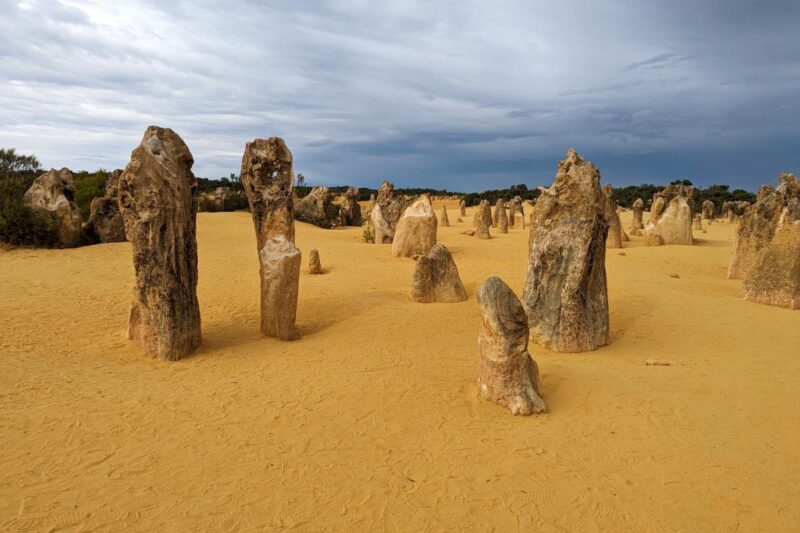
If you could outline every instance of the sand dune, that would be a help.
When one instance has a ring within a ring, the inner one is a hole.
[[[249,213],[206,213],[198,215],[199,288],[204,344],[190,359],[172,363],[148,359],[124,338],[133,274],[128,243],[59,250],[12,250],[0,254],[0,531],[138,531],[294,529],[300,530],[639,531],[800,531],[800,412],[796,385],[800,376],[800,313],[740,300],[741,282],[725,279],[734,227],[723,223],[711,225],[697,246],[644,248],[640,237],[607,254],[611,324],[611,345],[589,354],[554,354],[532,344],[530,350],[540,367],[549,415],[513,418],[505,408],[480,400],[476,391],[478,314],[474,293],[486,277],[497,274],[519,293],[525,272],[528,232],[515,228],[486,242],[459,234],[471,225],[472,209],[460,224],[453,203],[449,228],[439,228],[439,238],[452,252],[470,299],[458,304],[413,304],[408,298],[414,261],[390,257],[390,246],[362,245],[358,228],[329,231],[298,223],[296,239],[306,266],[309,249],[318,248],[326,276],[301,275],[298,323],[304,338],[292,343],[262,337],[259,331],[258,266],[253,228]],[[645,366],[650,357],[674,362],[671,366]]]

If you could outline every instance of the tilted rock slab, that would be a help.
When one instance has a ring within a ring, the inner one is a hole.
[[[415,257],[417,263],[413,278],[411,297],[413,301],[423,303],[438,302],[451,303],[465,301],[468,297],[460,278],[457,267],[448,249],[443,244],[435,244],[428,254]]]
[[[294,244],[295,235],[293,205],[293,186],[294,182],[292,154],[281,138],[271,137],[267,139],[257,139],[246,144],[242,160],[241,173],[241,182],[249,204],[256,234],[260,265],[260,285],[261,331],[265,335],[285,340],[294,340],[300,336],[295,324],[298,294],[301,254]]]
[[[605,215],[605,196],[599,184],[600,172],[591,162],[583,160],[574,149],[570,149],[564,160],[560,161],[555,181],[549,189],[544,189],[532,211],[530,249],[523,296],[523,303],[527,312],[531,338],[534,342],[558,352],[580,352],[592,350],[607,344],[609,323],[605,255],[608,227]]]
[[[795,310],[800,309],[800,198],[792,198],[782,212],[772,239],[758,254],[755,262],[743,283],[744,291],[744,299],[756,302]]]
[[[54,214],[57,221],[57,236],[60,244],[65,247],[75,247],[81,245],[81,212],[74,201],[75,189],[73,176],[70,170],[65,167],[60,170],[52,169],[36,178],[30,187],[25,193],[23,199],[24,204],[33,210],[48,213]]]
[[[133,151],[129,162],[119,179],[119,206],[128,239],[131,243],[135,276],[132,304],[129,317],[128,338],[138,341],[144,352],[153,357],[166,360],[178,360],[192,353],[201,343],[201,321],[196,289],[198,277],[196,231],[197,181],[192,172],[193,156],[184,141],[172,129],[150,126],[146,130],[142,141]]]
[[[408,257],[427,254],[437,242],[437,220],[433,210],[430,198],[427,194],[422,194],[404,212],[396,227],[395,234],[392,244],[392,255],[396,257]]]
[[[478,338],[478,348],[480,360],[478,387],[482,398],[508,408],[515,415],[527,415],[546,412],[547,408],[540,394],[540,387],[538,366],[528,351],[528,332],[527,317],[522,305],[511,289],[499,277],[491,277],[485,281],[478,291],[477,298],[482,314],[481,328]]]
[[[800,197],[800,183],[794,174],[783,174],[779,177],[780,183],[776,189],[762,187],[759,191],[759,198],[755,204],[747,210],[737,226],[734,247],[728,270],[728,279],[744,279],[749,273],[757,259],[759,253],[772,241],[784,210],[792,199]]]
[[[333,198],[332,194],[327,187],[319,186],[312,189],[307,196],[297,200],[294,209],[295,219],[305,222],[327,229],[332,227],[338,219],[338,209],[333,206]]]
[[[476,210],[473,219],[473,225],[475,229],[475,237],[482,239],[490,239],[490,233],[489,229],[491,225],[491,210],[487,200],[482,200]]]

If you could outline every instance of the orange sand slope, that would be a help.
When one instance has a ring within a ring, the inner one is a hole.
[[[800,412],[798,405],[800,366],[800,313],[739,300],[740,282],[725,279],[734,226],[714,223],[696,247],[644,248],[640,237],[607,254],[611,313],[611,345],[590,354],[555,354],[531,345],[531,352],[540,364],[548,415],[524,418],[479,399],[476,389],[479,316],[474,293],[485,278],[498,274],[520,293],[526,264],[527,231],[515,230],[486,242],[458,234],[472,223],[472,209],[461,224],[453,208],[450,228],[440,228],[440,240],[452,250],[471,300],[458,304],[415,304],[408,300],[414,261],[390,257],[390,246],[362,245],[360,228],[328,231],[298,223],[297,242],[307,263],[309,249],[318,247],[326,275],[302,275],[298,321],[304,338],[292,344],[262,337],[258,330],[258,263],[249,213],[199,214],[200,285],[204,345],[196,355],[174,364],[147,359],[123,338],[133,275],[128,243],[63,250],[20,250],[0,253],[0,530],[149,531],[263,529],[436,531],[440,530],[609,531],[800,531]],[[674,361],[672,366],[644,366],[649,357]]]

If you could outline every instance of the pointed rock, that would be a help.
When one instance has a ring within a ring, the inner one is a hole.
[[[605,264],[605,245],[608,229],[605,214],[605,196],[599,184],[600,172],[591,162],[583,160],[573,148],[560,163],[554,183],[549,189],[544,189],[532,212],[530,250],[523,296],[523,303],[527,312],[531,338],[534,342],[558,352],[579,352],[593,350],[608,343],[608,303]]]

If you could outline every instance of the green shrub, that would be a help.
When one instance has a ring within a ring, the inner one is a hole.
[[[73,173],[75,187],[76,191],[74,200],[80,210],[83,219],[87,220],[90,213],[90,206],[93,199],[97,197],[101,197],[105,195],[105,186],[111,172],[101,169],[91,173],[84,171]]]
[[[32,210],[24,204],[23,197],[32,180],[16,177],[8,177],[0,180],[0,240],[13,245],[45,247],[55,247],[59,246],[58,233],[58,221],[55,214]]]
[[[375,239],[375,234],[372,226],[368,225],[364,229],[362,233],[362,238],[365,243],[373,243],[374,245]]]

